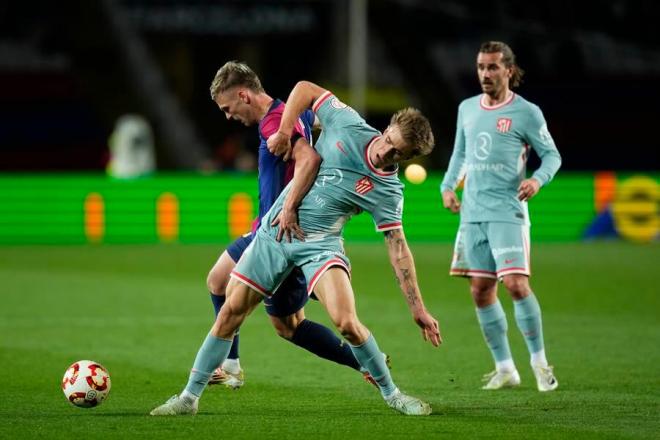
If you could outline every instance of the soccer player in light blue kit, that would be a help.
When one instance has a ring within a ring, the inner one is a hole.
[[[301,160],[285,162],[269,151],[266,144],[267,139],[279,129],[280,121],[285,105],[281,100],[271,98],[264,89],[258,76],[244,63],[229,61],[218,70],[210,87],[211,97],[228,119],[242,122],[246,126],[258,125],[260,141],[258,154],[259,212],[253,228],[257,227],[261,219],[268,211],[288,182],[295,176],[305,188],[311,186],[317,174],[320,158],[312,149],[301,150]],[[360,365],[349,348],[328,328],[305,317],[304,307],[308,299],[305,278],[297,268],[280,286],[281,293],[273,295],[265,301],[265,309],[277,333],[285,339],[321,357],[360,371]],[[227,247],[209,273],[207,280],[216,317],[225,301],[225,290],[232,271],[255,234],[251,233],[240,237]],[[228,358],[214,372],[208,384],[219,383],[234,389],[241,387],[244,382],[244,375],[238,357],[239,335],[237,331]],[[302,142],[311,142],[314,115],[309,109],[298,119],[292,134]],[[366,380],[373,384],[373,379],[363,370],[362,373]]]
[[[527,201],[551,180],[561,165],[561,159],[539,107],[527,101],[509,89],[519,84],[523,71],[516,65],[515,56],[509,46],[501,42],[487,42],[482,44],[477,57],[477,70],[483,93],[463,101],[459,106],[454,150],[441,189],[444,207],[461,216],[450,274],[468,277],[479,323],[496,365],[495,371],[484,376],[484,389],[493,390],[520,385],[520,378],[512,358],[507,337],[507,319],[497,296],[497,280],[501,280],[513,298],[515,319],[531,355],[531,363],[539,392],[557,389],[558,383],[546,359],[543,336],[540,306],[529,285],[530,267],[530,246]],[[526,163],[531,145],[543,162],[530,178],[526,178]],[[461,205],[454,191],[464,176],[465,182]]]
[[[298,117],[310,105],[324,128],[315,148],[323,159],[316,181],[298,207],[286,203],[289,193],[297,191],[296,179],[286,187],[262,221],[254,239],[236,265],[227,289],[227,299],[197,355],[186,387],[180,396],[175,396],[152,411],[152,415],[189,415],[197,413],[198,401],[215,367],[227,357],[236,330],[264,296],[268,297],[295,267],[301,268],[307,280],[309,293],[314,292],[340,332],[348,341],[355,356],[376,382],[387,405],[406,415],[427,415],[431,413],[431,406],[422,400],[402,393],[394,383],[374,336],[358,319],[350,279],[350,263],[343,251],[342,227],[354,215],[366,210],[373,216],[376,230],[384,233],[390,259],[405,299],[416,323],[421,329],[423,338],[438,347],[441,342],[438,321],[426,310],[417,281],[414,262],[402,229],[403,187],[398,178],[398,163],[431,152],[434,142],[429,122],[419,111],[412,109],[401,110],[393,116],[389,126],[382,134],[368,125],[354,110],[342,103],[329,92],[314,84],[302,81],[298,83],[289,96],[278,132],[269,138],[268,147],[273,153],[288,155],[293,128]],[[293,233],[292,240],[278,241],[278,235],[284,231]]]

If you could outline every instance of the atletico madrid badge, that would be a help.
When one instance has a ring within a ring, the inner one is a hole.
[[[510,129],[512,121],[510,118],[499,118],[497,121],[496,127],[497,131],[504,133],[508,132]]]
[[[367,193],[373,189],[374,185],[369,178],[365,176],[357,181],[356,184],[355,189],[358,194],[362,194],[363,195]]]

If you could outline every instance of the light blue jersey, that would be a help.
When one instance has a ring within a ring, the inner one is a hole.
[[[530,145],[541,159],[542,163],[532,176],[543,186],[551,180],[561,165],[561,158],[547,127],[544,117],[539,107],[513,93],[509,100],[499,105],[490,107],[485,105],[483,94],[465,100],[459,105],[455,143],[448,169],[441,185],[441,191],[456,189],[461,179],[465,177],[461,211],[461,222],[506,222],[529,225],[527,202],[518,201],[517,190],[522,180],[526,179],[526,166]]]
[[[398,167],[388,171],[377,170],[371,162],[368,155],[371,144],[382,134],[367,124],[358,113],[341,102],[329,92],[325,92],[312,106],[323,127],[322,133],[316,144],[315,148],[322,158],[320,169],[314,184],[298,208],[299,224],[307,234],[306,241],[322,240],[326,238],[340,237],[347,221],[355,214],[366,211],[372,215],[377,231],[384,231],[401,227],[403,204],[403,186],[398,177]],[[272,235],[276,232],[269,224],[279,214],[290,185],[280,195],[262,222],[262,229]]]
[[[293,267],[301,267],[308,284],[307,290],[311,293],[319,279],[329,268],[338,266],[350,274],[350,262],[343,251],[342,231],[344,226],[353,215],[366,211],[372,215],[377,231],[384,231],[401,228],[403,204],[403,186],[398,177],[398,167],[385,171],[375,168],[369,158],[370,147],[382,134],[368,125],[354,110],[342,103],[328,91],[314,103],[313,110],[324,128],[315,148],[323,159],[316,180],[298,208],[299,225],[306,233],[305,243],[294,238],[291,244],[285,240],[278,242],[274,238],[279,228],[270,225],[281,210],[291,183],[283,191],[263,219],[254,240],[243,254],[231,276],[267,296],[277,289]]]

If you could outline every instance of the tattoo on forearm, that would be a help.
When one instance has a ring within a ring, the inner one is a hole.
[[[410,287],[407,291],[407,298],[410,305],[415,305],[417,302],[417,296],[414,287]]]
[[[386,231],[384,233],[387,244],[390,249],[390,254],[397,264],[395,270],[397,281],[406,298],[409,305],[416,305],[418,301],[418,295],[414,280],[411,256],[407,250],[406,242],[401,230],[397,229],[396,230]],[[402,267],[405,261],[407,267]]]
[[[411,270],[407,268],[399,268],[401,275],[397,276],[397,280],[401,288],[405,293],[407,301],[410,305],[415,305],[417,302],[417,295],[415,287],[412,281],[412,277]]]

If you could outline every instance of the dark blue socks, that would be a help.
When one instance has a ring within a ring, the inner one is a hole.
[[[349,367],[359,371],[361,366],[356,359],[349,345],[342,340],[332,331],[328,328],[322,325],[309,320],[305,318],[298,326],[291,340],[295,344],[321,357]]]

